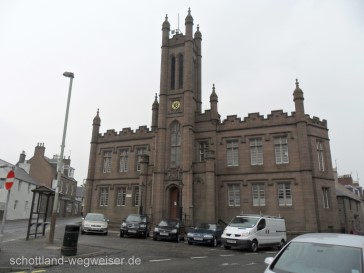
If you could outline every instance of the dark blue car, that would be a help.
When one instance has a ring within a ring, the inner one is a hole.
[[[188,244],[203,244],[210,245],[214,247],[216,247],[220,242],[221,244],[221,236],[223,232],[224,228],[220,225],[215,223],[201,223],[187,233],[187,236]]]

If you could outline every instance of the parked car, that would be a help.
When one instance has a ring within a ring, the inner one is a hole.
[[[98,213],[87,213],[86,217],[82,219],[81,230],[81,234],[90,233],[100,233],[106,235],[108,234],[108,221],[109,221],[105,216],[104,214]]]
[[[221,242],[221,236],[223,231],[223,227],[218,224],[214,223],[199,223],[194,229],[187,233],[187,236],[188,244],[206,244],[215,247]]]
[[[312,233],[298,236],[292,240],[274,257],[269,257],[264,260],[268,266],[264,273],[278,273],[298,272],[296,273],[311,272],[326,273],[349,272],[362,273],[364,261],[364,236],[346,234],[324,233]]]
[[[271,216],[249,215],[240,215],[233,218],[232,220],[225,229],[222,235],[222,243],[225,249],[229,249],[233,247],[247,248],[254,252],[258,251],[259,247],[275,247],[282,248],[286,242],[286,228],[285,221],[283,218]]]
[[[123,220],[123,221],[120,228],[120,237],[124,237],[125,235],[146,238],[149,236],[150,230],[150,221],[148,216],[144,214],[129,214],[127,218]]]
[[[185,227],[182,221],[180,220],[169,219],[165,219],[160,222],[155,228],[153,234],[153,240],[171,240],[173,241],[180,242],[180,240],[185,240],[185,234],[186,236]]]

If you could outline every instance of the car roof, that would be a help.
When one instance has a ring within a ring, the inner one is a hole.
[[[104,217],[104,214],[100,213],[87,213],[87,215],[103,215]]]
[[[348,246],[353,247],[364,248],[364,236],[354,235],[350,234],[328,233],[307,233],[309,234],[300,235],[291,240],[293,241],[291,242],[304,242],[315,243],[326,244],[335,245]]]

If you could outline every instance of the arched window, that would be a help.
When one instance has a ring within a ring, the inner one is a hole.
[[[183,55],[179,55],[179,88],[183,88]]]
[[[180,165],[181,153],[181,138],[180,125],[178,122],[174,122],[172,126],[171,137],[171,155],[170,159],[171,167],[176,167]]]
[[[176,58],[173,56],[172,55],[171,62],[171,90],[174,90],[175,88],[175,82],[176,66],[175,68],[176,64]]]

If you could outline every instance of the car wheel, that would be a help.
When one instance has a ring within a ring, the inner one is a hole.
[[[85,231],[81,230],[81,234],[84,235],[85,233]]]
[[[176,242],[179,243],[180,241],[180,236],[181,235],[177,234]]]
[[[213,248],[214,247],[218,246],[217,245],[217,239],[215,236],[212,243]]]
[[[227,249],[231,249],[231,246],[225,245],[224,244],[224,248]]]
[[[189,243],[187,244],[192,245],[192,242],[190,241],[187,242]]]
[[[257,252],[258,250],[258,241],[257,240],[253,240],[251,244],[251,251],[253,252]]]
[[[157,241],[157,237],[155,236],[153,236],[153,240],[156,241]]]
[[[120,232],[120,237],[124,237],[124,233],[122,232]]]
[[[103,234],[106,236],[108,235],[108,230],[106,233]]]

